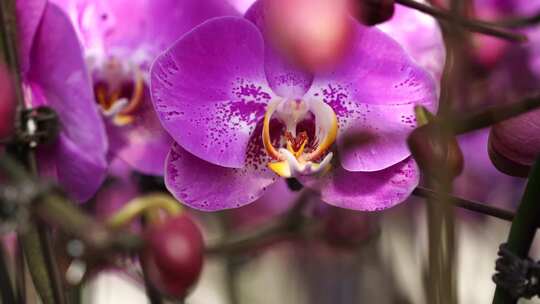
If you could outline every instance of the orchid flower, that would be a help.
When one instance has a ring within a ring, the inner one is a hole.
[[[518,176],[527,176],[530,167],[540,152],[540,138],[539,134],[540,126],[539,122],[540,116],[540,110],[534,110],[495,125],[491,128],[489,144],[490,157],[497,168],[503,172]],[[490,79],[491,99],[498,102],[515,101],[526,96],[530,96],[531,92],[537,92],[540,88],[540,28],[533,26],[521,30],[528,36],[529,43],[521,45],[512,45],[507,52],[506,56],[499,62]],[[540,3],[536,1],[529,1],[525,0],[511,1],[501,1],[512,8],[514,13],[519,15],[528,16],[535,14],[540,8]]]
[[[145,174],[163,175],[163,164],[172,139],[163,131],[152,107],[148,90],[148,69],[154,58],[171,43],[180,36],[208,18],[225,15],[233,15],[237,13],[227,3],[220,0],[154,0],[150,1],[140,0],[133,1],[123,0],[54,0],[69,14],[83,44],[87,64],[91,74],[96,101],[105,120],[110,148],[109,154],[110,158],[118,157],[131,165],[133,169]]]
[[[81,202],[90,198],[96,191],[105,177],[107,164],[106,159],[107,144],[104,126],[94,105],[92,90],[79,43],[75,32],[68,18],[59,7],[45,0],[18,0],[16,5],[19,39],[19,60],[25,101],[28,107],[49,106],[57,112],[61,126],[61,131],[56,141],[52,144],[37,147],[38,168],[41,175],[56,179],[72,197]]]
[[[165,183],[174,196],[193,208],[210,211],[239,207],[255,201],[279,178],[296,178],[305,185],[320,189],[322,200],[338,207],[370,211],[388,208],[403,201],[418,183],[418,170],[406,146],[405,139],[415,126],[414,105],[423,105],[433,110],[437,103],[437,86],[432,75],[417,64],[396,41],[376,28],[368,28],[353,21],[352,45],[346,56],[331,71],[311,74],[285,61],[267,42],[264,1],[258,1],[249,9],[244,18],[226,17],[211,19],[187,33],[156,59],[151,69],[151,93],[155,109],[163,126],[175,140],[166,162]]]

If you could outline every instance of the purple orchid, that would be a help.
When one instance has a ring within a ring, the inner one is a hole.
[[[54,109],[58,114],[61,126],[61,131],[57,140],[53,144],[37,147],[38,166],[40,174],[57,180],[72,197],[81,202],[90,199],[104,179],[107,165],[106,160],[107,145],[104,126],[94,105],[92,90],[79,43],[76,34],[69,21],[59,7],[44,0],[21,0],[16,2],[19,39],[20,62],[25,101],[31,107],[46,105]]]
[[[237,14],[227,3],[220,0],[154,0],[150,1],[136,0],[54,0],[69,14],[83,44],[87,61],[92,77],[96,101],[105,119],[110,148],[109,153],[110,158],[118,157],[131,165],[133,169],[142,173],[156,175],[163,175],[163,164],[171,143],[170,137],[163,130],[151,105],[148,87],[148,71],[150,64],[156,56],[178,37],[202,22],[212,17]]]
[[[280,177],[299,179],[303,184],[320,189],[323,201],[339,207],[369,211],[385,209],[403,201],[418,183],[418,170],[406,146],[405,139],[415,126],[414,105],[423,105],[434,110],[437,102],[437,87],[432,76],[414,62],[398,43],[378,29],[365,27],[354,21],[352,46],[347,55],[332,71],[311,74],[285,61],[267,42],[264,1],[258,1],[249,9],[244,18],[224,17],[209,20],[183,36],[157,58],[151,69],[151,91],[155,109],[163,126],[175,140],[167,159],[165,177],[166,185],[173,195],[193,208],[210,211],[239,207],[255,201]]]
[[[498,63],[490,78],[490,101],[499,102],[516,101],[539,90],[540,70],[540,28],[533,26],[522,29],[523,33],[528,36],[529,43],[521,45],[511,45]],[[535,110],[495,125],[491,128],[489,144],[490,157],[497,168],[502,172],[518,176],[527,176],[529,169],[540,151],[539,121],[540,117],[540,110]],[[517,15],[531,16],[540,10],[540,3],[536,1],[520,0],[515,1],[505,0],[500,0],[497,7],[501,10],[505,9]]]

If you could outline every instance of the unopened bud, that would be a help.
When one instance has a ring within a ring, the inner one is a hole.
[[[394,11],[394,0],[359,0],[357,6],[357,19],[362,23],[368,25],[374,25],[385,22],[392,18]]]

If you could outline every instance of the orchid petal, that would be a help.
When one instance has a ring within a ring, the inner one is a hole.
[[[392,207],[404,201],[412,192],[419,182],[419,171],[413,159],[409,158],[381,171],[373,172],[350,172],[342,168],[335,168],[319,181],[312,178],[303,180],[308,186],[312,187],[316,185],[320,187],[322,200],[334,206],[349,209],[363,211],[378,211]]]
[[[266,23],[266,10],[265,1],[258,1],[249,8],[244,17],[253,22],[260,30],[265,40],[265,72],[270,86],[275,93],[283,97],[292,98],[301,98],[310,87],[313,80],[313,75],[292,62],[285,57],[271,43]]]
[[[101,183],[105,174],[107,163],[105,157],[107,149],[107,144],[104,126],[95,104],[89,77],[86,71],[81,49],[75,33],[68,19],[56,5],[49,3],[46,7],[41,23],[33,43],[29,70],[24,81],[41,89],[47,104],[57,112],[61,125],[61,134],[56,147],[57,154],[49,158],[54,162],[59,180],[73,196],[81,201],[87,200],[97,189]]]
[[[311,90],[306,94],[308,98],[321,99],[329,104],[336,113],[339,123],[338,143],[343,167],[351,171],[379,171],[407,158],[410,154],[406,146],[406,137],[415,126],[414,105],[425,105],[429,110],[437,107],[437,91],[433,77],[426,71],[414,63],[396,42],[376,28],[368,28],[361,25],[356,25],[355,40],[352,50],[339,66],[331,72],[316,75]]]
[[[168,189],[178,200],[195,209],[207,211],[215,211],[240,207],[256,200],[264,194],[267,187],[276,182],[276,176],[267,169],[264,161],[250,161],[250,164],[243,168],[228,168],[212,164],[197,157],[185,150],[179,145],[175,143],[171,149],[166,162],[165,182]],[[263,152],[260,144],[257,150]]]
[[[232,17],[223,17],[210,20],[197,27],[178,41],[169,49],[157,58],[151,69],[151,90],[153,103],[161,123],[177,143],[189,152],[202,159],[216,165],[239,168],[243,166],[246,157],[247,145],[257,123],[264,116],[266,105],[272,97],[264,72],[264,51],[262,38],[256,27],[244,19]]]

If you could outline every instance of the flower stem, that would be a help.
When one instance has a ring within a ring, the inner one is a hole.
[[[148,221],[151,222],[158,219],[159,215],[158,213],[160,209],[165,210],[168,215],[178,215],[182,210],[182,208],[178,201],[172,198],[171,196],[159,193],[153,193],[133,199],[125,205],[120,210],[107,220],[107,225],[112,228],[116,228],[124,226],[132,221],[136,216],[144,215],[148,217]]]
[[[537,159],[530,172],[527,185],[516,214],[511,226],[507,242],[507,247],[511,252],[524,259],[528,254],[538,226],[540,222],[540,204],[538,204],[540,197],[540,155]],[[500,287],[497,286],[492,304],[510,304],[517,303],[517,299],[512,298],[510,294]]]
[[[13,287],[11,281],[8,268],[8,265],[6,261],[6,255],[4,247],[0,245],[0,291],[2,303],[15,303],[15,296],[13,291]]]
[[[27,231],[19,236],[23,239],[21,243],[24,250],[28,252],[25,256],[27,258],[31,275],[44,303],[54,303],[61,304],[65,303],[65,299],[62,286],[58,276],[58,268],[55,260],[52,254],[52,246],[49,234],[49,228],[38,223],[29,223]],[[25,107],[21,85],[21,76],[17,54],[17,27],[16,18],[15,1],[0,1],[0,26],[1,31],[0,38],[2,42],[4,57],[12,73],[14,80],[15,95],[17,99],[19,111],[22,111]],[[20,152],[21,160],[25,162],[27,168],[33,175],[37,175],[35,160],[32,149],[28,147],[21,147]]]
[[[438,202],[438,200],[442,199],[455,206],[461,208],[471,211],[494,217],[507,221],[512,221],[515,215],[512,211],[507,210],[486,205],[486,204],[468,200],[454,196],[448,193],[444,193],[436,192],[435,190],[423,187],[418,187],[413,191],[413,195],[426,198],[428,199],[428,202]]]
[[[509,31],[494,24],[483,21],[471,19],[455,15],[446,11],[412,0],[396,0],[396,3],[421,11],[443,21],[451,22],[470,31],[484,34],[515,42],[526,42],[527,38],[525,35]]]

